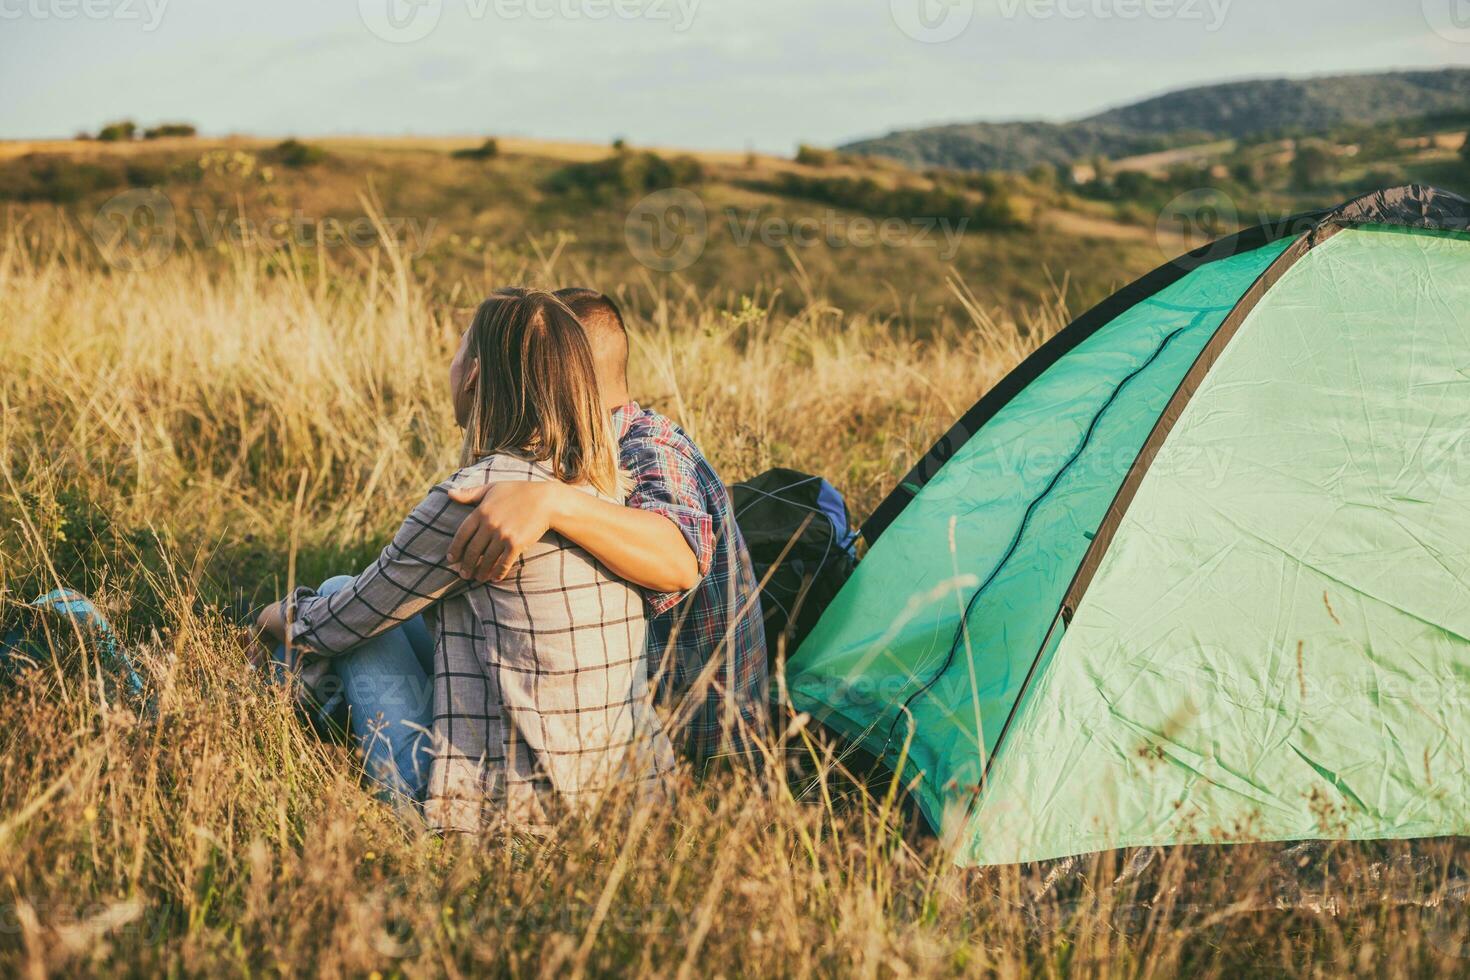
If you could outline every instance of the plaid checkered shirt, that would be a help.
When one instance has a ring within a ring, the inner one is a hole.
[[[768,689],[768,668],[759,591],[748,550],[736,523],[728,491],[694,442],[672,421],[631,401],[613,414],[620,443],[620,465],[633,479],[627,505],[662,514],[677,524],[697,559],[701,580],[687,593],[649,593],[649,661],[654,670],[656,698],[671,711],[670,733],[697,759],[746,751],[752,736],[764,730]]]
[[[423,612],[435,640],[433,751],[425,813],[431,827],[474,833],[503,818],[521,827],[543,828],[558,807],[591,803],[615,786],[651,793],[661,792],[663,774],[673,767],[673,751],[650,700],[644,597],[585,552],[552,532],[526,553],[506,582],[466,583],[445,564],[449,543],[471,508],[450,501],[449,489],[507,481],[553,480],[547,468],[509,455],[496,455],[469,466],[431,490],[374,564],[331,597],[298,590],[288,610],[292,642],[308,652],[328,656],[343,653],[367,638]]]

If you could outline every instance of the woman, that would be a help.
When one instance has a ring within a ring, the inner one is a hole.
[[[502,814],[521,827],[545,825],[553,802],[588,805],[616,786],[652,791],[672,764],[672,750],[648,701],[644,602],[635,587],[615,578],[585,552],[552,534],[530,551],[503,583],[466,583],[445,563],[449,542],[470,508],[450,501],[448,490],[503,481],[557,480],[612,501],[620,498],[615,438],[601,403],[587,340],[574,315],[548,292],[499,292],[482,304],[461,341],[449,373],[457,423],[465,430],[462,469],[429,492],[373,566],[328,594],[301,591],[263,613],[259,626],[273,638],[297,649],[308,669],[426,613],[434,641],[432,685],[423,677],[419,690],[433,690],[425,816],[438,829],[475,832]],[[412,637],[399,636],[389,656],[414,688]],[[399,771],[406,793],[417,793],[419,773]],[[387,735],[403,770],[402,732]],[[381,684],[382,664],[369,671]]]

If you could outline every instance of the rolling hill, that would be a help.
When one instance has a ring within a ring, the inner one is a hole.
[[[934,166],[979,170],[1023,170],[1039,164],[1055,165],[1095,156],[1117,158],[1159,151],[1193,142],[1225,138],[1239,139],[1317,132],[1345,125],[1366,125],[1402,118],[1470,113],[1470,68],[1319,77],[1251,80],[1201,86],[1169,93],[1070,122],[1025,121],[954,124],[901,131],[848,144],[842,149],[853,153],[890,157],[914,166]]]

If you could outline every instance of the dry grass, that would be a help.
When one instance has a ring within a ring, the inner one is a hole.
[[[237,250],[214,256],[180,255],[147,274],[106,271],[65,235],[42,248],[15,231],[0,246],[0,583],[7,606],[63,580],[95,592],[135,646],[156,686],[151,716],[129,709],[72,636],[56,637],[56,659],[0,693],[0,973],[367,974],[933,975],[958,973],[1122,975],[1427,972],[1463,968],[1459,905],[1437,904],[1463,857],[1457,845],[1326,848],[1311,855],[1250,848],[1176,850],[1120,878],[1122,855],[1104,855],[1048,880],[1049,868],[956,871],[887,793],[867,798],[808,729],[786,716],[766,774],[685,775],[678,807],[608,811],[564,828],[554,841],[442,841],[409,830],[359,788],[347,753],[309,737],[283,699],[249,675],[232,646],[220,602],[238,589],[255,596],[278,590],[294,536],[304,578],[369,556],[424,488],[452,467],[456,442],[441,389],[459,314],[436,304],[391,251],[284,261]],[[647,279],[626,291],[637,335],[634,371],[639,394],[689,425],[728,479],[784,463],[832,475],[865,513],[931,438],[1061,319],[1055,308],[1015,322],[966,303],[973,323],[920,341],[825,306],[815,293],[797,315],[773,314],[759,299],[725,310],[674,282]],[[561,283],[585,272],[551,262],[508,271],[523,282]]]

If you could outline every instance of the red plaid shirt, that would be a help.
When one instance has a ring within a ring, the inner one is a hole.
[[[752,736],[764,730],[768,688],[767,657],[758,586],[747,547],[736,524],[728,490],[693,441],[674,422],[631,401],[613,414],[620,441],[620,463],[633,479],[628,505],[667,516],[680,529],[696,557],[701,579],[690,592],[647,594],[651,618],[648,629],[649,659],[658,698],[674,711],[670,734],[698,759],[745,750]]]

